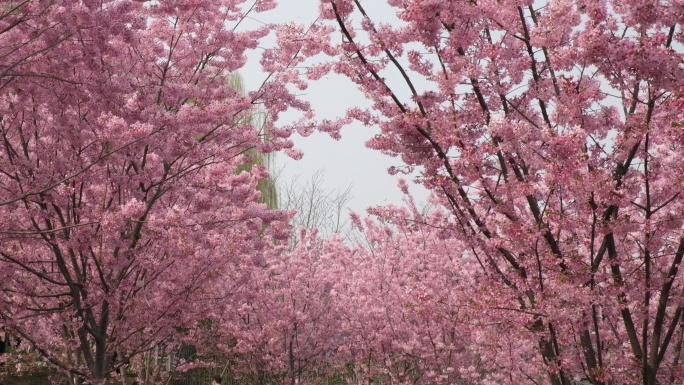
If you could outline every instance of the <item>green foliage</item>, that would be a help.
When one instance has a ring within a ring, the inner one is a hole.
[[[271,171],[274,165],[274,156],[269,153],[262,153],[255,149],[248,149],[245,153],[251,159],[236,170],[236,174],[245,171],[250,172],[254,166],[260,164],[264,165]],[[274,209],[278,207],[277,189],[274,179],[270,177],[259,181],[257,188],[261,194],[261,202],[266,204],[269,209]],[[255,110],[240,122],[240,124],[253,124],[258,127],[264,140],[269,140],[269,135],[267,127],[268,116],[264,111]],[[242,77],[237,73],[233,73],[228,76],[229,85],[240,92],[244,92],[244,83]]]
[[[27,1],[29,0],[25,0],[23,1],[6,1],[0,2],[0,16],[5,16],[11,14],[15,14],[20,12],[19,8],[23,5],[29,2]]]
[[[45,375],[54,372],[54,368],[43,359],[38,352],[27,349],[21,349],[21,350],[13,352],[13,354],[8,354],[2,366],[2,370],[0,373],[4,376],[24,376]]]

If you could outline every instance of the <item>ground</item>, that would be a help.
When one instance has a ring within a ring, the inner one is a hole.
[[[23,377],[11,376],[0,376],[0,385],[54,385],[50,381],[49,377],[46,375],[22,376]]]
[[[4,375],[0,373],[0,385],[53,385],[50,381],[49,377],[45,374],[28,376],[20,376],[22,377]],[[200,384],[200,382],[196,380],[189,379],[181,383],[186,384]],[[119,384],[119,382],[115,382],[112,379],[112,384]],[[202,381],[201,384],[209,383],[208,382]],[[172,380],[171,384],[175,383]]]
[[[5,376],[0,377],[0,385],[51,385],[50,381],[46,375],[40,375],[38,376],[34,376],[18,377],[14,376],[4,377]]]

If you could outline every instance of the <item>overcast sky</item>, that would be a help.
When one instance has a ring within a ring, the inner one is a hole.
[[[352,199],[348,205],[352,210],[362,213],[367,207],[390,202],[400,202],[403,196],[397,187],[397,178],[386,173],[389,166],[401,166],[401,161],[365,147],[365,142],[380,130],[375,127],[370,128],[359,125],[352,125],[342,130],[342,139],[338,141],[331,139],[327,134],[315,133],[305,138],[295,135],[294,139],[296,146],[304,152],[303,160],[295,161],[282,154],[276,156],[277,168],[281,170],[280,180],[287,181],[298,176],[300,181],[306,181],[318,170],[323,170],[327,188],[343,190],[352,185]],[[369,105],[360,92],[347,79],[334,75],[330,75],[312,85],[304,96],[311,104],[319,117],[333,118],[341,115],[350,107],[356,105]],[[262,22],[292,21],[308,25],[316,19],[318,11],[318,0],[281,0],[278,9],[265,13],[253,15]],[[259,71],[258,56],[254,55],[242,72],[247,90],[254,90],[261,84],[265,75]],[[388,21],[393,15],[386,9],[379,8],[381,2],[375,1],[366,2],[370,16],[381,16]],[[411,188],[418,199],[424,199],[428,194],[423,188],[416,186]],[[412,176],[403,177],[410,181]]]

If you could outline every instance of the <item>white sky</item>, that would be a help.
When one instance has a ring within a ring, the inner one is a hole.
[[[297,177],[302,182],[306,181],[318,170],[324,170],[325,188],[344,190],[352,184],[352,198],[349,204],[350,209],[362,213],[367,207],[390,202],[401,202],[402,194],[397,187],[397,177],[388,174],[387,169],[391,166],[402,166],[401,160],[384,155],[379,152],[365,147],[365,142],[380,130],[376,127],[368,128],[356,123],[342,130],[342,139],[336,142],[326,134],[315,133],[305,138],[295,135],[293,139],[297,148],[304,152],[304,157],[300,161],[295,161],[282,154],[276,156],[277,169],[281,169],[279,178],[285,182]],[[311,85],[303,97],[311,103],[317,115],[322,118],[334,118],[342,115],[348,107],[369,104],[352,83],[341,76],[330,75]],[[309,26],[317,17],[319,0],[281,0],[278,8],[267,13],[253,15],[263,22],[292,21]],[[260,85],[265,76],[260,70],[257,55],[253,55],[247,65],[241,70],[247,90],[254,90]],[[381,2],[373,1],[365,1],[369,15],[390,18],[394,15],[378,7]],[[425,200],[428,194],[422,187],[409,183],[417,200]],[[413,177],[403,176],[410,182]],[[248,28],[256,25],[245,23]]]

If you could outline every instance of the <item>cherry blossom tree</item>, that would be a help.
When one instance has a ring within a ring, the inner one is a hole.
[[[270,33],[271,25],[252,30],[236,29],[249,13],[273,8],[273,1],[96,1],[43,0],[6,2],[0,6],[0,127],[2,146],[0,161],[0,327],[31,345],[75,383],[77,376],[100,382],[139,355],[162,343],[169,344],[192,338],[197,323],[229,308],[245,281],[244,266],[274,245],[274,239],[287,239],[287,215],[260,204],[257,183],[269,176],[263,165],[253,165],[250,172],[235,172],[251,160],[249,149],[264,152],[291,148],[290,129],[272,124],[286,108],[307,109],[287,88],[288,68],[297,52],[270,50],[262,62],[271,75],[260,89],[243,95],[225,79],[246,64],[245,51],[256,48],[259,39]],[[262,129],[249,119],[258,103],[269,116],[266,141]]]
[[[462,294],[471,288],[474,279],[469,276],[471,261],[462,258],[463,245],[452,241],[440,228],[448,222],[444,212],[436,211],[426,218],[411,202],[405,206],[388,206],[370,210],[375,218],[362,219],[356,215],[351,216],[360,241],[351,252],[340,258],[347,271],[333,289],[339,293],[337,312],[342,320],[341,331],[347,337],[338,349],[341,361],[351,364],[352,378],[358,383],[436,384],[441,383],[480,384],[478,375],[490,366],[479,365],[479,357],[472,346],[475,336],[474,329],[485,330],[478,322],[481,318],[473,318]]]
[[[682,210],[684,181],[682,127],[684,73],[682,47],[683,3],[676,1],[606,0],[493,1],[395,0],[384,2],[394,19],[367,11],[361,0],[322,0],[320,29],[304,45],[311,54],[327,53],[331,61],[313,63],[305,75],[314,80],[330,70],[348,77],[372,101],[372,108],[351,108],[346,116],[382,129],[367,145],[400,158],[405,165],[390,171],[420,170],[420,182],[434,192],[433,201],[450,212],[442,233],[468,263],[476,287],[462,290],[463,301],[476,301],[469,316],[488,315],[501,332],[476,334],[479,345],[491,348],[483,354],[504,373],[496,382],[565,385],[583,379],[593,384],[670,384],[684,375],[681,362],[684,322],[681,296],[684,286],[679,268],[684,256]],[[453,289],[444,282],[443,294]]]
[[[295,246],[284,245],[272,250],[273,254],[256,262],[248,284],[243,288],[249,292],[240,297],[244,300],[233,312],[224,312],[220,323],[229,327],[215,328],[210,334],[214,337],[223,331],[224,336],[218,340],[234,342],[217,346],[233,358],[229,369],[233,376],[255,384],[283,383],[292,384],[317,382],[335,374],[339,365],[347,362],[347,356],[340,356],[338,349],[348,341],[347,335],[341,332],[339,306],[341,302],[338,293],[334,289],[346,272],[341,260],[352,251],[343,244],[340,237],[326,240],[319,237],[316,230],[310,232],[302,228]]]

